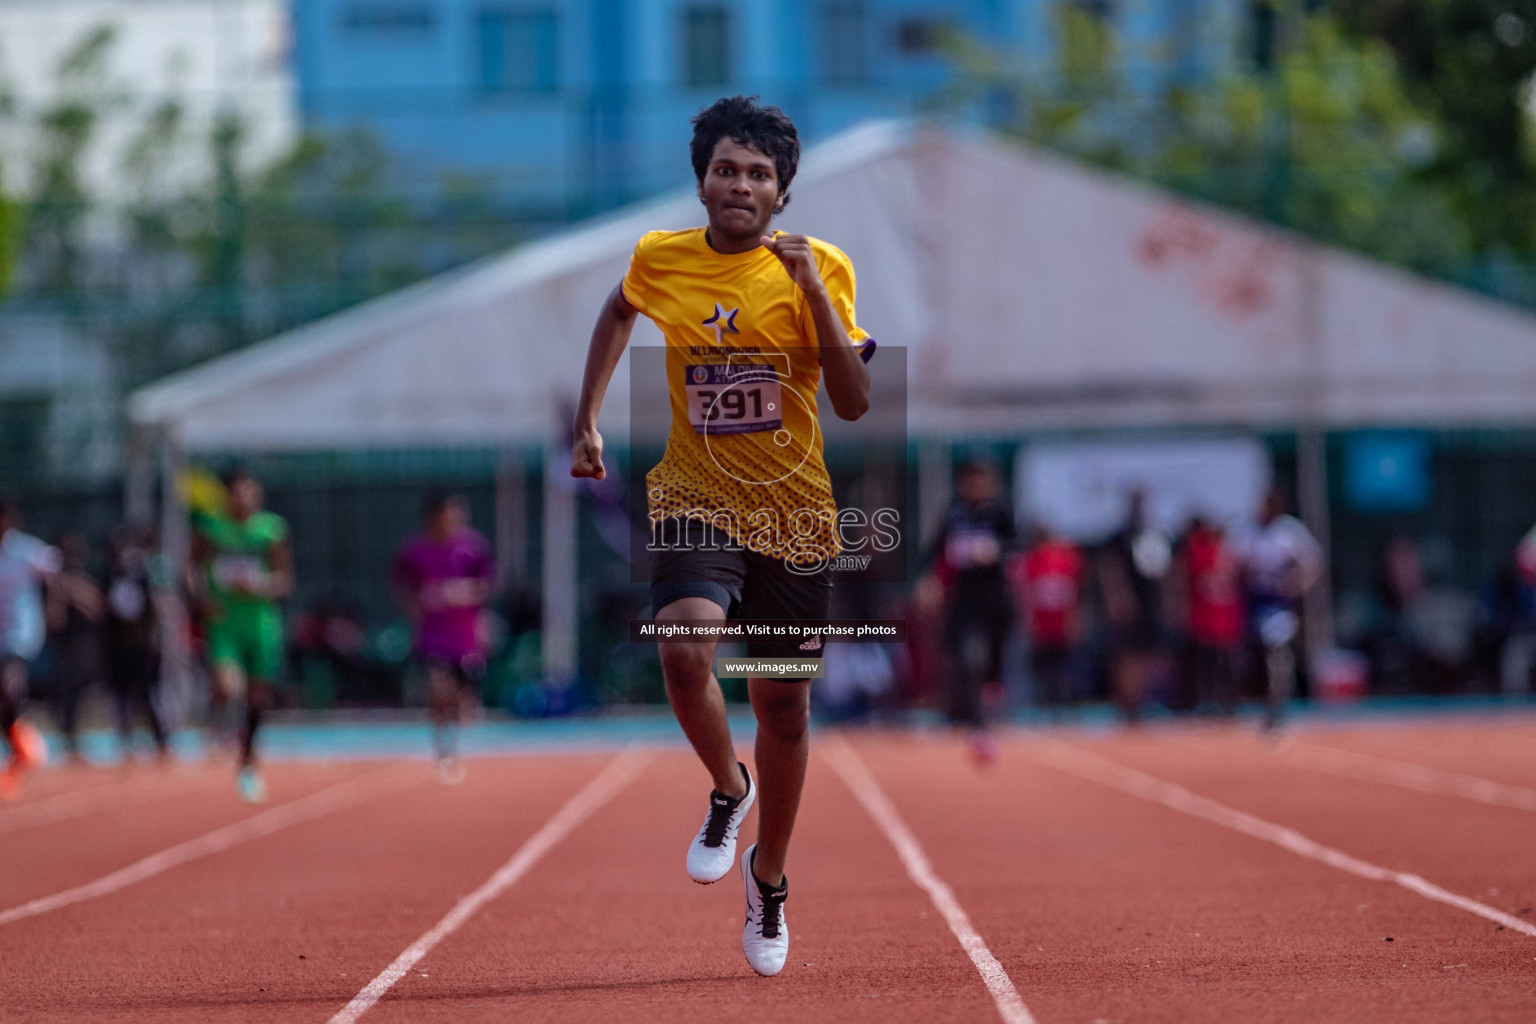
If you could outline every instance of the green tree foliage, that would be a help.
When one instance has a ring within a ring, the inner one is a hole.
[[[1330,0],[1339,22],[1356,38],[1377,40],[1391,48],[1413,101],[1435,114],[1440,136],[1437,153],[1422,176],[1443,186],[1477,251],[1518,251],[1528,258],[1536,252],[1536,136],[1533,128],[1532,76],[1536,71],[1536,0]]]
[[[1222,75],[1208,89],[1181,89],[1170,96],[1169,128],[1145,170],[1157,180],[1330,241],[1429,272],[1449,275],[1465,264],[1472,252],[1472,235],[1443,188],[1423,173],[1436,156],[1444,132],[1432,113],[1410,100],[1390,50],[1377,41],[1351,39],[1329,17],[1317,16],[1300,25],[1300,39],[1277,57],[1270,75]]]
[[[9,111],[9,121],[37,139],[27,199],[0,207],[0,286],[14,261],[7,237],[23,237],[25,273],[18,276],[16,300],[66,316],[111,359],[122,392],[201,360],[224,353],[510,245],[521,235],[518,224],[495,207],[482,180],[462,175],[447,177],[439,189],[404,190],[399,169],[375,136],[365,131],[302,134],[277,158],[258,166],[251,156],[249,127],[234,112],[215,116],[211,125],[193,125],[177,85],[182,64],[173,61],[170,93],[140,108],[109,77],[117,31],[103,25],[84,34],[59,63],[53,99],[40,111]],[[101,158],[102,126],[110,118],[133,125],[117,159],[121,185],[110,202],[90,194],[85,167]]]
[[[1051,74],[1026,74],[996,55],[967,44],[957,53],[969,87],[962,97],[1003,93],[1014,113],[1009,127],[1026,139],[1203,199],[1425,272],[1460,278],[1489,237],[1444,169],[1450,165],[1467,172],[1457,132],[1447,125],[1447,114],[1419,94],[1394,48],[1323,9],[1305,15],[1299,5],[1277,0],[1271,35],[1260,52],[1184,80],[1172,78],[1157,86],[1128,82],[1114,30],[1088,6],[1068,2],[1057,7],[1057,67]]]
[[[26,255],[35,271],[38,287],[45,291],[66,292],[80,284],[82,233],[91,203],[84,187],[81,165],[98,129],[103,113],[118,101],[106,79],[108,58],[117,36],[112,26],[101,26],[85,34],[62,58],[56,71],[56,99],[37,117],[35,182],[25,246]]]

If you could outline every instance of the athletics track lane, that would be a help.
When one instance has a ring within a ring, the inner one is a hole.
[[[957,744],[902,736],[854,736],[854,743],[1040,1021],[1528,1020],[1536,942],[1390,885],[1368,882],[1233,832],[1048,767],[1034,758],[1039,739],[1010,740],[996,769],[978,774]],[[791,966],[776,980],[754,978],[740,956],[741,892],[736,876],[698,888],[681,874],[682,850],[697,824],[703,779],[687,752],[668,752],[509,891],[429,955],[364,1020],[586,1019],[674,1020],[720,1010],[735,1020],[996,1020],[990,1001],[971,964],[843,785],[815,754],[795,851]],[[0,928],[1,1020],[325,1020],[468,891],[476,887],[607,760],[601,756],[476,760],[465,786],[447,790],[429,781],[184,866],[113,895]],[[1401,791],[1402,805],[1383,800],[1387,788],[1269,764],[1253,736],[1148,735],[1070,742],[1115,758],[1369,858],[1348,820],[1378,818],[1388,832],[1405,822],[1440,820],[1451,798]],[[1470,865],[1506,874],[1480,831],[1532,813],[1469,804],[1471,816],[1458,819]],[[69,864],[82,850],[53,827],[20,835]],[[1259,808],[1247,800],[1287,799],[1320,818],[1306,822],[1278,819],[1290,804]],[[1412,868],[1455,890],[1454,880],[1384,855],[1376,862]],[[1255,778],[1218,793],[1236,771]],[[226,778],[208,798],[225,809]]]
[[[855,747],[903,814],[1042,1024],[1060,1021],[1163,1022],[1529,1021],[1536,941],[1391,885],[1364,880],[1274,846],[1053,768],[1035,758],[1040,738],[1008,739],[998,765],[978,773],[959,744],[918,738],[855,738]],[[1339,800],[1362,817],[1378,805],[1376,792],[1332,786],[1332,779],[1296,769],[1285,777],[1298,805]],[[1177,761],[1185,737],[1164,732],[1147,738],[1116,736],[1090,748],[1117,759],[1124,748],[1147,747]],[[1189,755],[1204,780],[1223,777],[1232,768],[1209,750]],[[1431,810],[1418,794],[1403,794],[1421,801],[1389,805],[1391,815],[1422,817]],[[1239,791],[1209,794],[1243,810],[1261,813]],[[1361,834],[1351,829],[1333,838],[1350,854]]]
[[[106,769],[90,768],[45,769],[29,774],[17,799],[0,802],[0,836],[58,822],[84,817],[104,811],[144,805],[188,793],[202,785],[210,771],[207,765],[131,766]],[[220,770],[219,775],[228,783],[230,776],[228,770]]]
[[[631,787],[580,827],[516,886],[450,936],[363,1018],[363,1022],[478,1021],[625,1021],[634,1024],[707,1020],[850,1024],[997,1020],[992,1000],[970,961],[926,897],[908,879],[889,843],[829,768],[813,755],[789,870],[792,893],[787,909],[792,939],[789,964],[779,977],[764,980],[751,973],[739,946],[745,910],[740,875],[735,871],[713,885],[697,886],[683,872],[686,847],[702,820],[709,782],[690,752],[662,752]],[[755,810],[744,828],[742,850],[756,834]]]
[[[380,777],[379,796],[182,866],[116,893],[0,928],[0,989],[7,993],[0,1019],[47,1021],[95,1020],[132,1022],[325,1020],[462,894],[475,886],[612,756],[584,755],[475,761],[463,786],[439,786],[428,762],[407,763]],[[308,767],[277,765],[271,769],[275,807],[282,775]],[[379,770],[376,762],[347,766],[358,775]],[[223,791],[210,798],[250,812]],[[183,838],[179,829],[164,836],[164,846]],[[54,846],[55,856],[73,855]]]
[[[1277,753],[1246,729],[1225,733],[1171,737],[1122,737],[1107,744],[1083,742],[1073,746],[1109,756],[1119,763],[1275,823],[1293,828],[1311,839],[1387,868],[1415,873],[1454,892],[1508,913],[1536,918],[1536,812],[1490,805],[1447,794],[1426,793],[1379,781],[1350,778],[1294,765],[1282,746]],[[1536,968],[1536,938],[1506,942],[1525,964]],[[1418,735],[1406,733],[1401,753],[1411,757]],[[1492,933],[1498,926],[1486,922],[1478,926]],[[1536,994],[1536,970],[1528,974]]]
[[[121,792],[121,801],[100,804],[87,814],[0,834],[0,910],[90,881],[171,846],[367,773],[378,766],[365,763],[278,764],[268,770],[269,798],[265,805],[253,805],[240,801],[235,794],[233,768],[186,767],[171,770],[170,792],[145,804],[132,801],[143,789],[135,782]],[[0,944],[6,939],[0,929]]]
[[[1409,763],[1431,769],[1474,776],[1502,784],[1536,789],[1536,716],[1527,714],[1499,719],[1454,720],[1437,723],[1405,723],[1394,728],[1372,727],[1321,727],[1297,730],[1294,735],[1297,755],[1317,746]]]

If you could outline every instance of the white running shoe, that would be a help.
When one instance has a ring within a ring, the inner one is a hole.
[[[743,949],[750,966],[761,976],[774,976],[782,970],[786,962],[789,945],[789,937],[784,906],[787,896],[787,877],[778,888],[768,888],[758,881],[751,870],[756,843],[745,851],[740,862],[746,893],[747,912],[743,936]]]
[[[263,803],[267,798],[267,787],[261,774],[255,767],[250,766],[240,769],[236,779],[237,791],[242,799],[251,803]]]
[[[711,791],[709,815],[689,848],[687,859],[687,872],[690,878],[700,884],[712,883],[726,876],[734,863],[738,830],[755,800],[755,785],[745,765],[738,763],[747,785],[747,792],[740,798],[727,797],[714,790]]]
[[[436,770],[439,781],[444,785],[454,786],[463,782],[467,774],[466,768],[461,760],[456,757],[446,757],[437,759]]]

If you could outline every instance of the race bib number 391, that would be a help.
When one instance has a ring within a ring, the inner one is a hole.
[[[691,365],[684,368],[689,420],[697,433],[710,435],[776,431],[782,428],[783,416],[781,385],[773,368],[768,364]]]

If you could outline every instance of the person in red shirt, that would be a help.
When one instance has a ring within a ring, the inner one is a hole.
[[[1195,709],[1214,703],[1224,716],[1235,711],[1243,645],[1245,612],[1241,584],[1241,566],[1221,528],[1196,515],[1185,540],[1181,572],[1186,598],[1186,625],[1189,644],[1189,667],[1194,687]]]
[[[1081,604],[1085,571],[1084,557],[1076,545],[1043,526],[1037,529],[1031,545],[1011,566],[1014,587],[1030,644],[1031,674],[1039,701],[1057,714],[1076,703],[1077,695],[1073,671],[1075,650],[1081,638]]]

